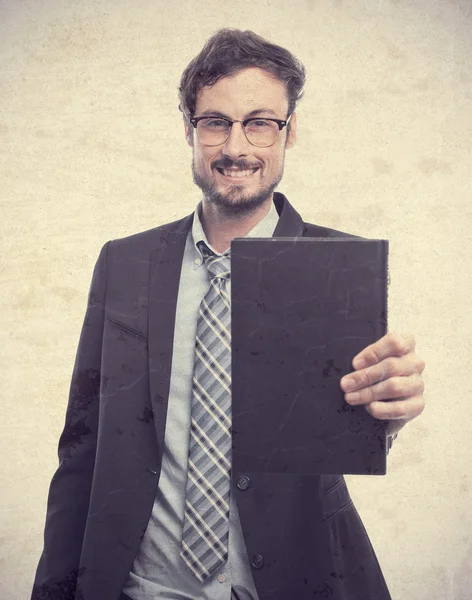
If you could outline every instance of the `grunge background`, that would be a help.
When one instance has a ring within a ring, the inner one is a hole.
[[[285,178],[279,187],[307,221],[368,237],[390,239],[390,329],[411,331],[416,335],[418,355],[425,359],[426,411],[401,432],[390,454],[387,477],[347,477],[348,485],[374,545],[394,600],[467,600],[472,589],[471,394],[471,319],[472,7],[470,0],[299,0],[225,1],[65,0],[0,0],[0,182],[2,255],[0,259],[1,369],[1,497],[0,596],[9,600],[28,599],[41,550],[48,486],[57,465],[57,444],[64,421],[69,384],[94,263],[104,242],[175,220],[192,212],[200,197],[190,172],[191,151],[185,142],[176,91],[181,72],[215,30],[228,26],[249,29],[291,50],[306,66],[308,76],[305,97],[298,109],[298,142],[287,154]]]

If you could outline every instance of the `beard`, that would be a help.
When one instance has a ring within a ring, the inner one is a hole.
[[[197,171],[194,160],[192,160],[192,167],[193,181],[202,191],[206,200],[211,204],[221,209],[224,214],[229,215],[234,215],[249,214],[265,203],[272,194],[281,180],[283,175],[283,165],[278,175],[268,184],[257,192],[252,194],[244,193],[244,186],[233,184],[229,190],[224,193],[219,191],[216,182],[209,177],[204,176]],[[224,160],[213,165],[228,169],[233,166],[241,168],[251,168],[243,161],[236,161]]]

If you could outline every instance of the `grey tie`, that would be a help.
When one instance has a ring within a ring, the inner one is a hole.
[[[200,305],[197,325],[191,411],[191,421],[185,514],[182,537],[181,557],[199,580],[204,581],[228,559],[228,540],[231,466],[231,365],[230,300],[227,289],[227,283],[230,276],[230,265],[229,250],[224,256],[217,256],[211,252],[204,242],[198,242],[211,278],[210,286]]]

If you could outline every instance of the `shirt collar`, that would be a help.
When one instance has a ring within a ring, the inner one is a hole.
[[[279,216],[273,201],[272,201],[268,212],[261,221],[260,221],[247,233],[245,237],[257,237],[261,238],[272,237],[278,222]],[[217,255],[222,255],[215,251],[209,243],[206,236],[200,219],[200,215],[202,202],[200,201],[195,210],[191,232],[193,245],[196,251],[202,258],[200,250],[197,245],[201,240]]]

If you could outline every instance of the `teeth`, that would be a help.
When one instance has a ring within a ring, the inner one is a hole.
[[[249,170],[243,170],[235,169],[237,170],[232,169],[234,170],[223,170],[223,172],[225,176],[234,177],[246,177],[253,174],[255,171],[255,169]]]

